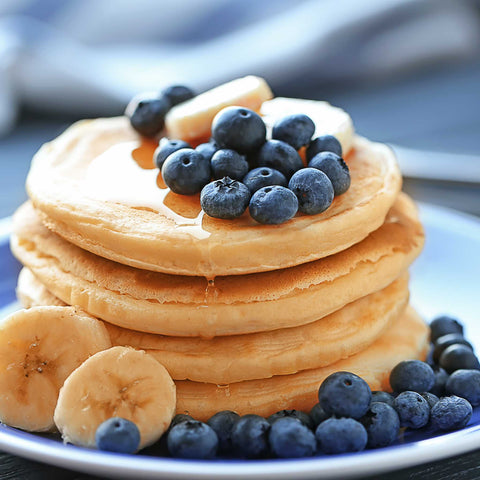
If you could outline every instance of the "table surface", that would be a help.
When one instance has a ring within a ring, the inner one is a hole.
[[[480,105],[480,63],[470,65],[450,67],[375,85],[361,86],[351,89],[347,86],[329,85],[314,89],[310,86],[302,92],[286,86],[284,91],[277,91],[278,95],[295,96],[325,99],[346,109],[352,116],[358,132],[375,140],[394,143],[414,148],[479,155],[478,165],[480,170],[480,117],[477,110]],[[25,112],[16,130],[11,135],[0,139],[0,218],[11,214],[26,198],[24,183],[31,157],[41,144],[59,134],[74,119],[66,118],[47,118]],[[450,206],[480,216],[480,185],[451,182],[434,182],[423,179],[406,179],[404,189],[419,200]],[[387,474],[390,480],[420,479],[431,480],[463,480],[480,478],[480,450],[435,462]],[[86,480],[98,478],[23,459],[0,452],[0,478],[37,480],[50,479]],[[385,479],[386,474],[367,478],[375,480]]]

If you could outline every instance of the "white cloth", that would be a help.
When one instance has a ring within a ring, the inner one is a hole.
[[[144,90],[156,90],[172,83],[184,83],[200,91],[224,81],[250,73],[263,76],[274,88],[296,83],[313,85],[326,81],[359,79],[365,81],[434,62],[471,57],[479,53],[480,31],[478,16],[474,14],[474,0],[301,0],[241,0],[186,0],[166,1],[134,0],[1,0],[0,5],[0,134],[13,125],[19,104],[24,104],[37,109],[86,115],[118,113],[134,93]]]

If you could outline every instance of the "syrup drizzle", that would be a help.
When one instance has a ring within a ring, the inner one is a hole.
[[[178,195],[170,191],[164,183],[161,174],[154,165],[153,154],[157,145],[152,142],[129,141],[113,145],[90,163],[87,170],[85,180],[85,192],[89,197],[104,201],[113,202],[137,208],[144,208],[154,210],[164,217],[174,222],[176,230],[184,231],[198,239],[208,238],[211,233],[203,228],[204,215],[199,202],[199,195],[187,196]]]

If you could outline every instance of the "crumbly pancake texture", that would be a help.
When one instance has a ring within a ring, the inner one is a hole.
[[[187,381],[176,381],[177,393],[177,413],[188,413],[197,419],[205,421],[216,412],[224,410],[233,410],[241,415],[253,413],[266,417],[281,409],[296,409],[308,412],[318,400],[318,389],[322,381],[329,375],[337,371],[349,371],[357,374],[367,381],[373,390],[390,390],[388,379],[391,370],[399,362],[408,359],[425,359],[428,346],[428,327],[412,308],[408,307],[405,313],[386,330],[383,335],[364,351],[326,367],[304,371],[291,375],[276,376],[268,379],[247,381],[225,385],[218,385]]]
[[[361,242],[344,251],[320,260],[277,271],[246,275],[217,277],[212,283],[201,277],[178,276],[142,270],[127,266],[99,257],[64,240],[44,227],[30,205],[26,204],[18,210],[14,217],[14,231],[11,242],[13,252],[53,294],[68,304],[79,306],[91,314],[113,324],[132,330],[175,336],[197,336],[208,337],[241,334],[293,327],[313,322],[357,299],[384,288],[401,275],[420,252],[424,239],[414,203],[401,193],[384,224]]]
[[[216,338],[209,340],[198,338],[169,337],[150,334],[144,334],[105,323],[113,344],[144,349],[166,367],[172,377],[177,380],[189,379],[195,381],[222,384],[289,374],[308,369],[323,367],[362,351],[377,339],[385,329],[402,315],[408,302],[408,276],[404,275],[399,279],[384,289],[349,304],[340,310],[316,322],[303,326],[261,333]],[[17,290],[25,307],[54,304],[59,301],[38,281],[28,269],[24,269],[19,279]]]
[[[27,180],[28,193],[46,225],[72,243],[106,258],[143,269],[175,274],[209,277],[253,273],[284,268],[316,260],[343,250],[357,243],[381,226],[401,187],[401,177],[393,152],[386,146],[355,136],[352,149],[345,159],[351,171],[351,188],[344,194],[335,198],[331,207],[321,214],[311,216],[300,214],[282,225],[259,225],[247,213],[234,220],[222,220],[209,217],[201,211],[198,195],[184,196],[174,194],[164,185],[153,164],[154,143],[142,142],[123,117],[78,122],[53,141],[43,146],[34,158]]]

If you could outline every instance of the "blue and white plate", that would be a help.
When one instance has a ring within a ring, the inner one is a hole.
[[[56,437],[26,433],[0,424],[0,449],[27,458],[93,474],[118,478],[234,479],[273,478],[279,479],[330,478],[345,478],[377,473],[415,465],[455,455],[479,448],[480,444],[480,408],[477,407],[469,426],[463,430],[441,435],[426,431],[409,432],[395,444],[386,448],[346,455],[322,456],[307,459],[243,461],[234,460],[190,461],[143,455],[133,456],[101,452],[63,444]],[[480,324],[478,320],[480,308],[479,282],[480,268],[480,220],[454,211],[422,204],[421,215],[426,231],[427,238],[425,250],[412,268],[411,287],[411,302],[427,320],[441,313],[449,313],[460,318],[466,327],[466,335],[480,353]],[[15,287],[19,266],[10,254],[8,246],[9,219],[0,221],[0,319],[7,311],[15,308]]]

